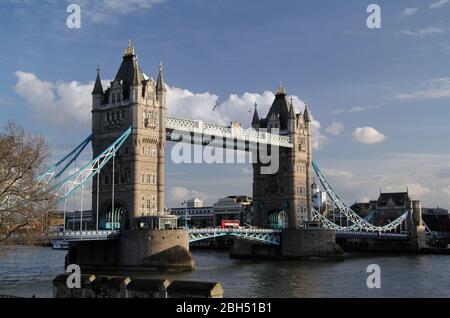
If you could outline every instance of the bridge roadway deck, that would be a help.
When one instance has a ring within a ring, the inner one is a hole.
[[[268,240],[268,236],[280,236],[282,230],[271,229],[243,228],[238,229],[234,228],[220,229],[222,228],[206,228],[202,229],[189,229],[190,241],[195,241],[217,237],[230,236],[245,238],[252,240],[257,240],[262,241],[266,240],[273,243],[274,237]],[[38,239],[43,240],[58,240],[73,241],[96,240],[111,240],[119,238],[121,232],[117,230],[103,230],[101,231],[70,231],[54,233],[38,236]],[[367,239],[378,240],[389,240],[404,241],[409,239],[409,234],[405,233],[388,233],[366,232],[342,231],[336,231],[336,238],[343,238]]]

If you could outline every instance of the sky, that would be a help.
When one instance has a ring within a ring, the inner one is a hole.
[[[300,112],[306,99],[314,118],[314,159],[335,189],[347,203],[376,199],[381,191],[408,191],[412,197],[423,201],[424,206],[450,208],[450,153],[448,137],[450,133],[450,0],[370,0],[335,1],[331,0],[278,1],[260,0],[102,0],[95,1],[25,0],[0,0],[0,40],[2,51],[0,58],[0,125],[14,119],[31,132],[42,134],[50,145],[55,160],[82,141],[90,132],[91,93],[98,64],[105,86],[115,75],[130,37],[135,48],[141,67],[146,74],[156,79],[159,62],[163,62],[168,91],[168,109],[170,114],[222,123],[238,120],[246,127],[250,124],[253,104],[257,101],[260,113],[265,115],[273,100],[275,91],[281,81]],[[174,164],[169,157],[166,161],[166,206],[178,207],[183,200],[196,196],[211,204],[221,197],[236,194],[252,195],[252,170],[249,164]],[[66,8],[71,2],[80,5],[81,28],[68,28]],[[381,28],[367,28],[367,7],[374,2],[381,8]],[[211,111],[218,100],[220,105],[217,111]]]

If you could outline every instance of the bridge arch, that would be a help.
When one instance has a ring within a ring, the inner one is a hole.
[[[281,230],[259,229],[190,229],[189,232],[189,242],[191,243],[215,238],[224,237],[231,237],[235,239],[238,239],[251,241],[269,245],[280,245],[280,234]]]
[[[266,221],[267,226],[272,229],[279,229],[279,230],[287,228],[289,224],[288,215],[286,211],[284,210],[272,210],[268,215]]]
[[[128,210],[125,204],[122,201],[118,200],[114,202],[114,210],[112,209],[112,205],[111,201],[104,203],[102,208],[99,213],[99,228],[105,230],[110,230],[125,229],[129,228],[129,215]]]

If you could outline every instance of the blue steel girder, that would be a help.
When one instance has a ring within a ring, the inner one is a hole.
[[[410,215],[410,211],[406,210],[402,215],[392,222],[384,226],[376,226],[368,222],[357,214],[343,202],[325,178],[317,165],[313,160],[312,165],[314,170],[329,198],[332,202],[353,225],[346,227],[339,226],[328,220],[319,213],[313,210],[313,215],[315,220],[324,222],[324,227],[336,230],[365,231],[368,232],[388,232],[397,229],[406,219]]]
[[[57,196],[59,200],[64,200],[72,195],[81,187],[92,177],[96,175],[109,161],[113,157],[123,144],[127,138],[131,135],[132,127],[130,126],[120,137],[103,152],[97,157],[93,160],[85,165],[68,177],[52,186],[51,189],[55,191]]]
[[[203,229],[201,230],[189,230],[189,242],[191,243],[214,238],[223,237],[234,237],[238,239],[241,239],[253,241],[269,245],[280,245],[280,230],[262,230],[264,229],[256,230],[248,230],[244,229],[240,230],[228,229]]]
[[[68,154],[56,163],[54,164],[36,178],[36,181],[46,184],[50,183],[54,179],[56,179],[61,176],[74,161],[78,158],[81,153],[85,148],[92,140],[94,134],[90,134],[87,138]],[[70,159],[58,172],[58,169],[63,163],[70,158]]]

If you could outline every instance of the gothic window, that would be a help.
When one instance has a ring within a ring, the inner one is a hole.
[[[112,103],[114,104],[116,101],[116,95],[114,94],[112,94]]]
[[[141,202],[142,204],[141,205],[142,209],[145,209],[145,197],[143,194],[141,197]]]
[[[141,179],[142,182],[140,183],[144,184],[145,182],[145,173],[142,173],[142,181]]]
[[[148,211],[149,210],[151,209],[151,203],[150,199],[147,199],[147,207],[146,205]]]
[[[153,147],[152,150],[152,156],[156,156],[156,147]]]
[[[117,102],[120,102],[120,92],[117,92],[116,97],[117,95],[116,100],[117,98]]]
[[[155,209],[155,204],[156,200],[155,196],[152,196],[152,209]]]
[[[155,174],[152,174],[152,184],[156,184],[156,178]]]

